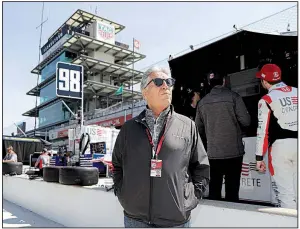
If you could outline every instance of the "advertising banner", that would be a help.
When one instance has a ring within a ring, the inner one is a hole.
[[[54,36],[50,38],[46,44],[41,48],[41,54],[43,55],[43,59],[47,58],[50,54],[58,48],[67,40],[76,32],[88,36],[90,35],[88,31],[85,31],[79,28],[74,27],[69,25],[64,25]]]
[[[241,200],[248,200],[261,202],[272,203],[271,181],[271,177],[268,168],[268,159],[267,155],[263,158],[267,166],[267,169],[265,173],[261,173],[256,170],[256,161],[255,157],[256,147],[256,137],[248,137],[243,139],[245,146],[245,154],[243,160],[241,177],[240,184],[240,189],[239,196]],[[225,197],[225,185],[223,181],[222,197]]]
[[[50,38],[46,44],[42,46],[41,50],[41,54],[43,55],[48,51],[49,51],[51,47],[57,43],[66,33],[67,35],[68,29],[67,25],[66,25],[62,27],[59,32],[58,31],[55,35]]]
[[[94,143],[98,143],[105,142],[106,150],[106,154],[111,154],[117,137],[119,132],[119,130],[115,129],[107,128],[99,126],[84,126],[83,128],[83,132],[86,133],[88,133],[90,137],[90,144]]]
[[[122,126],[125,122],[125,118],[124,116],[120,116],[120,117],[110,119],[101,121],[99,121],[93,124],[105,127],[110,127],[111,125],[116,126]],[[130,114],[126,116],[126,120],[130,120],[132,117],[132,115]]]
[[[61,34],[57,36],[57,40],[56,40],[51,43],[51,47],[50,45],[48,46],[49,48],[43,55],[43,59],[45,59],[57,49],[67,41],[72,35],[68,34],[63,35]]]
[[[94,153],[92,159],[93,167],[97,167],[100,173],[106,173],[106,166],[99,160],[105,156],[104,154],[100,154]]]
[[[123,48],[128,49],[129,47],[129,45],[116,41],[115,40],[115,45],[120,47]]]
[[[114,26],[98,21],[97,20],[96,27],[96,39],[108,43],[115,45],[115,30]]]
[[[50,130],[49,133],[49,140],[57,139],[58,133],[58,131],[52,130]]]

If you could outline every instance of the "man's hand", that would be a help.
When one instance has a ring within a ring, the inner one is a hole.
[[[257,161],[256,163],[256,167],[259,171],[260,172],[265,172],[266,170],[266,165],[264,161]]]

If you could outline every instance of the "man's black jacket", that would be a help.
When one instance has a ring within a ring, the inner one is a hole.
[[[162,162],[162,177],[150,178],[150,163],[152,155],[151,145],[146,133],[145,110],[138,116],[126,122],[123,126],[118,136],[113,150],[112,161],[114,168],[113,176],[115,187],[115,192],[118,197],[121,204],[124,209],[124,213],[129,217],[156,225],[170,227],[183,224],[189,220],[191,211],[196,207],[203,190],[207,184],[209,179],[209,164],[207,156],[194,122],[187,117],[177,114],[172,107],[169,121],[166,128],[165,139],[158,157]]]

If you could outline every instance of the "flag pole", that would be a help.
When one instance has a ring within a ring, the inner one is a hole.
[[[121,95],[122,101],[121,109],[123,110],[123,84],[120,86],[122,87],[122,91]]]
[[[132,62],[133,60],[132,67],[132,119],[133,117],[133,87],[134,73],[134,54],[135,50],[134,47],[135,47],[134,43],[135,39],[133,37],[133,57]]]

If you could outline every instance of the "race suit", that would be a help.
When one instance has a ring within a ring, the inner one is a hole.
[[[273,196],[279,207],[296,209],[297,203],[297,148],[298,126],[297,112],[298,108],[298,101],[297,88],[291,87],[283,83],[278,83],[271,87],[268,94],[262,97],[258,104],[258,128],[257,135],[256,158],[257,161],[261,161],[268,150],[268,168],[272,178]]]

